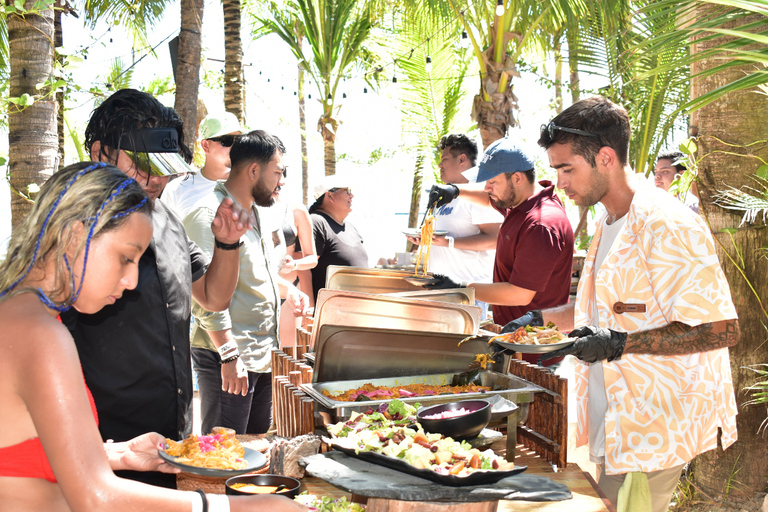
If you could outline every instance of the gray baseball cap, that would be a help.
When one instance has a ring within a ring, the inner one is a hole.
[[[525,152],[514,144],[511,139],[505,137],[496,141],[489,145],[482,157],[478,165],[463,172],[462,175],[470,182],[475,183],[484,182],[497,176],[503,173],[507,173],[522,172],[534,169],[535,165],[533,159]]]

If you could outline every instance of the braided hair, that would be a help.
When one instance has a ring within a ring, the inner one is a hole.
[[[83,281],[90,243],[94,239],[123,225],[131,213],[140,212],[149,215],[153,206],[139,184],[114,166],[103,163],[83,162],[68,166],[52,176],[42,187],[33,209],[14,231],[9,244],[7,257],[0,265],[0,302],[20,293],[31,291],[37,294],[45,305],[58,311],[68,310],[77,298]],[[50,261],[54,262],[54,289],[45,291],[20,285],[33,269],[43,269]],[[83,237],[75,249],[73,262],[84,250],[83,269],[73,269],[67,253],[72,247],[74,231],[78,224],[82,225],[87,236]],[[54,301],[49,297],[64,297]]]

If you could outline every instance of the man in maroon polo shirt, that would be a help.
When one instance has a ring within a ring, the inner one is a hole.
[[[573,231],[562,203],[555,193],[553,184],[545,179],[536,183],[533,159],[514,145],[510,139],[505,138],[491,143],[478,166],[462,173],[472,183],[486,182],[483,189],[466,185],[435,185],[430,192],[430,204],[444,204],[459,196],[469,201],[484,205],[490,204],[505,216],[497,240],[492,283],[456,283],[444,276],[435,276],[440,280],[427,288],[473,287],[477,300],[492,304],[494,323],[505,325],[533,310],[561,305],[569,302],[574,244]],[[523,359],[537,363],[538,355],[523,354]],[[530,325],[537,325],[537,319],[531,318]],[[508,331],[517,328],[516,324],[509,326]]]

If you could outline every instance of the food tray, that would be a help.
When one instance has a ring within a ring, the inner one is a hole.
[[[326,439],[333,448],[344,453],[349,456],[428,480],[444,485],[453,486],[464,486],[488,484],[493,484],[504,478],[518,474],[526,470],[528,466],[517,466],[510,470],[477,470],[464,477],[453,475],[441,475],[429,469],[419,469],[400,459],[373,452],[367,452],[361,451],[356,453],[355,449],[346,447],[340,444],[335,440],[331,441]]]
[[[325,412],[329,414],[331,423],[348,420],[353,412],[363,413],[370,408],[375,408],[384,403],[388,403],[391,399],[360,402],[347,402],[334,400],[324,395],[323,391],[335,394],[357,388],[369,382],[375,386],[394,386],[420,383],[431,385],[449,385],[456,373],[443,373],[441,374],[423,375],[389,378],[370,379],[302,384],[301,388],[316,402],[316,412]],[[470,399],[489,399],[497,395],[518,404],[518,421],[524,421],[527,414],[529,403],[533,401],[533,394],[544,389],[518,377],[490,371],[480,371],[479,376],[481,385],[502,388],[495,391],[400,398],[401,401],[412,404],[419,403],[424,406]]]

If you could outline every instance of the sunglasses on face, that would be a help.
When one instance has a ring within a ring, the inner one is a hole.
[[[555,131],[559,130],[560,131],[571,133],[584,136],[595,137],[600,141],[601,145],[603,144],[601,139],[598,135],[582,130],[571,128],[558,126],[553,121],[548,124],[542,124],[540,130],[542,133],[546,132],[552,141],[555,137]]]
[[[220,143],[223,147],[231,147],[234,143],[236,139],[237,135],[222,135],[222,136],[210,138],[208,140]]]
[[[343,187],[345,188],[333,188],[329,190],[329,192],[344,191],[349,195],[353,195],[352,194],[351,188],[347,187]]]
[[[126,155],[131,159],[138,174],[142,178],[146,177],[147,184],[150,178],[163,179],[171,180],[184,175],[194,172],[178,153],[140,153],[127,150],[123,150]]]

